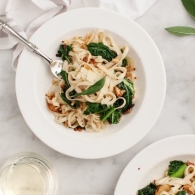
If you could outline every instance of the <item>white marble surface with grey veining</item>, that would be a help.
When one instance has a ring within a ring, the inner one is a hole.
[[[59,180],[59,186],[58,195],[72,195],[76,193],[83,193],[87,192],[91,193],[108,194],[112,195],[120,175],[127,164],[137,153],[150,144],[158,140],[171,136],[183,134],[195,134],[195,36],[183,37],[177,37],[166,32],[163,28],[176,25],[182,25],[195,26],[195,22],[187,13],[179,0],[158,0],[156,4],[146,13],[135,21],[139,24],[146,30],[155,42],[161,53],[165,66],[167,78],[167,91],[164,105],[162,111],[158,120],[146,137],[132,148],[118,155],[109,158],[97,160],[84,160],[72,158],[59,153],[50,148],[43,143],[34,135],[25,122],[18,107],[15,91],[15,74],[11,66],[12,50],[0,51],[0,142],[0,164],[2,164],[7,158],[16,153],[24,151],[31,151],[39,153],[49,159],[53,164],[58,172]]]

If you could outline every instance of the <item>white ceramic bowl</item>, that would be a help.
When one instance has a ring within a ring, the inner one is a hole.
[[[67,128],[54,122],[54,116],[48,109],[46,104],[45,95],[51,85],[52,75],[47,64],[37,56],[25,49],[20,58],[16,78],[16,90],[19,106],[24,118],[31,129],[42,141],[54,149],[62,153],[75,157],[89,159],[93,159],[106,157],[114,155],[124,151],[131,147],[143,138],[149,131],[157,119],[159,115],[164,101],[166,84],[165,77],[165,72],[162,59],[156,46],[147,33],[137,24],[133,21],[113,12],[92,8],[85,8],[71,11],[60,15],[52,19],[39,28],[30,39],[34,43],[47,54],[54,58],[58,47],[62,40],[73,37],[75,35],[81,36],[92,31],[94,29],[102,28],[108,33],[113,36],[116,41],[119,45],[128,45],[130,48],[129,54],[135,62],[136,72],[137,79],[135,83],[136,91],[136,99],[135,106],[132,113],[123,117],[121,121],[118,125],[111,125],[110,128],[100,133],[88,133],[84,131],[80,133]]]

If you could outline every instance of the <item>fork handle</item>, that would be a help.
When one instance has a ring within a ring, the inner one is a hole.
[[[38,47],[29,41],[18,33],[5,22],[1,20],[0,21],[0,30],[4,32],[9,35],[13,36],[15,38],[19,41],[23,43],[26,46],[32,51],[43,58],[50,64],[52,63],[52,59],[47,56],[39,49],[38,48]]]

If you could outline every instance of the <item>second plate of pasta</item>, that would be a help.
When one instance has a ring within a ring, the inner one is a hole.
[[[127,166],[121,175],[115,190],[115,195],[126,195],[130,194],[139,195],[186,195],[195,193],[195,158],[194,154],[195,140],[195,135],[182,135],[180,136],[175,136],[161,140],[157,142],[152,144],[143,150],[133,158],[133,159]],[[132,175],[134,176],[132,179]]]

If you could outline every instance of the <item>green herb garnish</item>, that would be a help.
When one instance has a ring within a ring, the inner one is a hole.
[[[89,87],[89,88],[84,91],[80,93],[76,93],[73,97],[77,97],[81,95],[88,95],[93,94],[99,91],[100,90],[101,90],[105,83],[106,77],[103,78],[98,81],[93,85]]]
[[[169,33],[179,36],[191,35],[195,35],[195,28],[184,26],[175,26],[173,27],[165,28]],[[194,20],[195,18],[195,1],[193,0],[181,0],[183,4],[184,7],[189,14]]]
[[[183,5],[188,13],[189,13],[190,16],[195,19],[195,1],[193,0],[181,0],[183,4]]]
[[[193,35],[195,34],[195,28],[182,26],[176,26],[167,28],[164,29],[171,33],[178,36]]]

